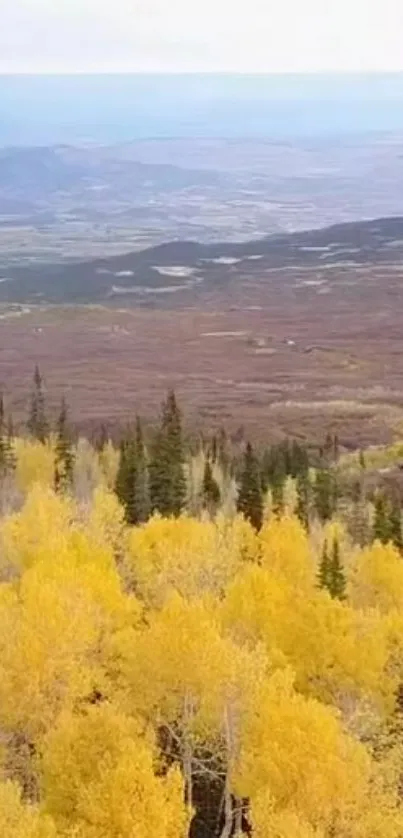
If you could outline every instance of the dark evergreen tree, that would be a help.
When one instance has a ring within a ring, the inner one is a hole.
[[[213,434],[211,441],[211,459],[214,464],[218,461],[218,442],[216,434]]]
[[[309,470],[309,460],[308,453],[305,447],[301,446],[298,442],[294,440],[291,447],[291,452],[290,473],[293,478],[297,478],[301,474],[306,474]]]
[[[364,470],[365,470],[366,466],[365,455],[363,450],[361,449],[360,448],[359,455],[359,464],[361,469]]]
[[[346,511],[346,521],[348,532],[354,543],[362,547],[368,544],[371,540],[371,529],[369,521],[365,497],[358,496],[351,499]]]
[[[284,474],[278,471],[273,474],[271,482],[272,506],[273,513],[278,516],[281,516],[284,510],[284,490],[286,478]]]
[[[220,464],[224,476],[228,476],[231,471],[232,458],[231,456],[230,445],[225,428],[220,428],[220,429],[216,437],[216,456],[213,455],[213,461]]]
[[[213,475],[212,465],[207,457],[205,461],[202,489],[203,507],[207,509],[212,513],[215,512],[220,502],[220,490],[218,484]]]
[[[256,530],[260,530],[263,522],[263,504],[259,464],[254,452],[251,444],[247,442],[243,460],[243,467],[239,483],[237,505],[238,510],[249,520]]]
[[[4,402],[2,394],[0,396],[0,478],[10,474],[15,470],[16,464],[16,457],[14,447],[14,437],[11,416],[9,419],[7,425],[5,419]]]
[[[57,423],[56,434],[55,457],[55,490],[67,491],[72,490],[74,473],[74,460],[75,462],[71,430],[69,425],[67,404],[63,396]]]
[[[136,417],[134,459],[135,463],[134,474],[134,491],[133,495],[134,509],[134,523],[143,523],[149,518],[150,512],[150,504],[149,481],[147,456],[140,417]]]
[[[297,516],[302,524],[307,530],[309,529],[310,511],[311,504],[312,488],[308,471],[303,471],[298,474],[296,481],[297,502],[296,511]]]
[[[33,438],[44,444],[48,438],[49,427],[46,415],[46,409],[43,382],[38,366],[35,368],[29,415],[27,424],[29,432]]]
[[[151,509],[159,512],[165,516],[178,516],[184,507],[186,496],[186,483],[184,469],[184,456],[182,434],[181,417],[174,392],[170,391],[162,409],[161,423],[155,438],[152,448],[149,470],[150,480],[150,493]]]
[[[346,585],[346,581],[340,557],[340,547],[337,537],[333,542],[331,552],[329,553],[327,541],[324,542],[318,575],[318,581],[319,587],[328,591],[332,598],[341,600],[345,600]]]
[[[314,494],[315,506],[319,519],[323,522],[330,520],[335,508],[335,484],[333,475],[330,469],[322,468],[317,470],[314,488]]]
[[[382,493],[378,493],[374,501],[373,539],[381,541],[384,544],[388,543],[390,539],[390,526],[388,506],[386,496]]]
[[[131,475],[131,461],[130,440],[126,438],[120,442],[119,451],[119,461],[115,485],[115,491],[120,502],[125,510],[126,520],[129,516],[128,513],[131,503],[131,497],[130,488],[132,484]]]
[[[401,505],[399,499],[396,497],[390,501],[389,518],[389,535],[390,539],[398,550],[402,553],[403,549],[402,522],[401,513]]]
[[[4,437],[4,443],[5,465],[6,473],[10,474],[16,470],[17,461],[16,454],[14,444],[14,429],[11,414],[8,419],[6,431]]]
[[[107,427],[104,423],[102,423],[97,434],[96,435],[94,440],[94,444],[95,450],[101,453],[109,442],[109,435]]]
[[[120,446],[120,453],[119,464],[115,488],[117,495],[125,510],[125,517],[128,524],[135,525],[145,522],[150,514],[150,506],[148,472],[147,460],[141,423],[137,416],[135,430],[130,432]]]
[[[328,550],[328,545],[326,539],[323,545],[321,557],[319,566],[318,575],[318,584],[321,589],[329,590],[330,578],[330,558]]]
[[[61,476],[57,465],[55,462],[54,469],[53,482],[54,490],[57,494],[61,489]]]
[[[346,580],[340,557],[340,546],[337,538],[335,538],[333,542],[329,565],[329,583],[328,588],[329,592],[334,599],[345,600],[346,584]]]

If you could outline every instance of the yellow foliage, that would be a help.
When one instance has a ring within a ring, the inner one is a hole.
[[[312,588],[310,596],[294,590],[293,582],[267,569],[253,566],[244,569],[229,588],[226,600],[222,606],[222,622],[238,641],[252,645],[263,643],[273,666],[283,666],[288,662],[296,672],[297,685],[305,694],[338,704],[347,696],[371,694],[378,701],[391,695],[396,682],[387,678],[385,672],[390,653],[387,625],[375,614],[355,611],[347,605],[331,599],[326,593]]]
[[[209,606],[201,602],[189,603],[175,593],[160,611],[151,618],[149,625],[137,639],[135,648],[127,650],[128,680],[132,687],[132,705],[145,715],[149,714],[171,720],[189,711],[189,722],[202,717],[204,722],[211,717],[213,696],[228,672],[225,642],[220,634],[219,627]]]
[[[104,684],[104,672],[111,669],[116,650],[113,644],[114,636],[138,620],[140,611],[136,601],[123,593],[113,558],[107,547],[99,548],[84,533],[72,531],[60,554],[47,555],[23,573],[20,583],[14,588],[3,586],[3,595],[0,599],[0,718],[6,728],[23,730],[28,737],[34,739],[45,732],[64,708],[73,706],[78,699],[90,694],[94,686]]]
[[[261,563],[279,577],[287,579],[288,583],[298,588],[311,590],[315,579],[315,568],[310,549],[308,537],[303,527],[296,518],[287,516],[280,519],[273,517],[263,528],[260,534]]]
[[[290,673],[285,670],[269,678],[261,691],[258,713],[251,714],[246,720],[242,730],[242,742],[236,786],[239,794],[252,797],[266,789],[277,807],[294,810],[314,827],[328,827],[332,824],[334,813],[346,810],[363,797],[370,770],[370,760],[364,748],[344,733],[340,723],[334,712],[317,701],[305,698],[294,690]]]
[[[42,816],[36,807],[24,804],[21,800],[21,792],[19,788],[16,784],[9,782],[4,783],[0,783],[0,835],[4,838],[56,838],[56,831],[50,817]]]
[[[370,547],[361,551],[357,552],[351,577],[350,598],[355,607],[370,608],[376,608],[383,613],[387,613],[395,609],[401,611],[403,607],[403,564],[400,554],[392,544],[385,545],[377,542]]]
[[[115,448],[110,440],[109,440],[104,447],[102,451],[99,455],[99,461],[107,488],[112,490],[115,486],[119,463],[119,450]]]
[[[27,497],[22,510],[0,519],[0,745],[2,778],[20,779],[22,791],[10,782],[0,783],[0,835],[13,838],[183,838],[188,832],[195,776],[225,783],[226,815],[234,798],[248,798],[255,838],[402,838],[403,826],[399,803],[402,751],[393,714],[397,686],[403,679],[403,564],[394,547],[377,544],[350,554],[347,537],[336,520],[308,535],[293,515],[268,519],[258,536],[244,518],[219,516],[213,521],[184,516],[168,520],[156,516],[140,527],[128,527],[104,470],[115,449],[108,445],[101,456],[80,443],[78,472],[83,479],[80,500],[55,495],[47,483],[31,479],[35,463],[52,449],[31,443],[19,443],[19,467]],[[317,587],[316,566],[321,543],[337,535],[348,564],[348,600],[341,602]],[[292,508],[294,484],[288,481],[287,507]],[[38,808],[24,801],[39,799]]]
[[[255,838],[325,838],[325,834],[322,828],[316,829],[292,809],[276,809],[274,805],[273,800],[269,792],[266,790],[255,797],[251,805],[251,816],[253,827],[253,834]]]
[[[95,490],[86,523],[89,531],[94,538],[101,544],[108,545],[114,550],[118,550],[122,543],[124,528],[124,511],[117,498],[114,493],[102,487],[100,487]]]
[[[18,488],[24,492],[28,491],[38,484],[44,487],[49,487],[53,486],[54,478],[54,450],[53,443],[50,442],[44,445],[36,441],[20,438],[16,438],[14,442],[16,457],[16,480]]]
[[[29,567],[40,559],[47,557],[55,561],[59,555],[66,550],[66,542],[73,515],[73,504],[68,499],[59,497],[52,491],[37,484],[29,494],[22,511],[11,515],[0,522],[0,540],[4,559],[16,568],[22,569]]]
[[[256,538],[251,526],[239,516],[230,521],[219,515],[215,521],[200,521],[192,518],[166,519],[155,516],[147,523],[130,531],[128,542],[128,555],[129,567],[137,588],[148,603],[161,604],[170,592],[175,591],[186,597],[198,597],[209,592],[218,594],[235,575],[244,561],[255,556],[256,548]]]
[[[171,771],[163,779],[155,775],[155,758],[151,740],[144,737],[138,724],[126,717],[111,705],[102,703],[98,706],[90,706],[79,715],[64,714],[58,725],[48,736],[44,743],[42,762],[43,789],[45,794],[47,809],[62,828],[73,825],[79,838],[130,838],[134,835],[143,838],[178,838],[185,835],[188,821],[183,799],[182,781],[179,772]]]

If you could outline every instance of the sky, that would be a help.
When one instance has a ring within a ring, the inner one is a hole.
[[[403,0],[0,0],[0,73],[160,72],[259,72],[394,71],[403,70]]]

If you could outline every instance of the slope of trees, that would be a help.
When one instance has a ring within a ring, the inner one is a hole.
[[[74,435],[64,403],[55,423],[47,419],[46,435],[17,436],[8,426],[1,401],[0,456],[13,463],[0,473],[0,490],[5,498],[0,519],[0,835],[15,838],[229,838],[243,834],[260,838],[402,838],[403,739],[401,717],[403,670],[403,566],[399,536],[400,510],[397,494],[366,486],[367,470],[359,461],[351,472],[331,437],[315,455],[291,443],[264,453],[245,443],[236,451],[227,438],[186,446],[177,398],[170,393],[155,431],[146,431],[138,419],[116,445],[104,433],[96,445]],[[365,544],[361,540],[363,519],[367,522]],[[55,482],[55,468],[64,479]]]

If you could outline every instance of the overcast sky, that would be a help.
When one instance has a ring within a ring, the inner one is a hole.
[[[17,72],[224,71],[257,72],[345,70],[403,70],[403,0],[0,0],[0,72]]]

